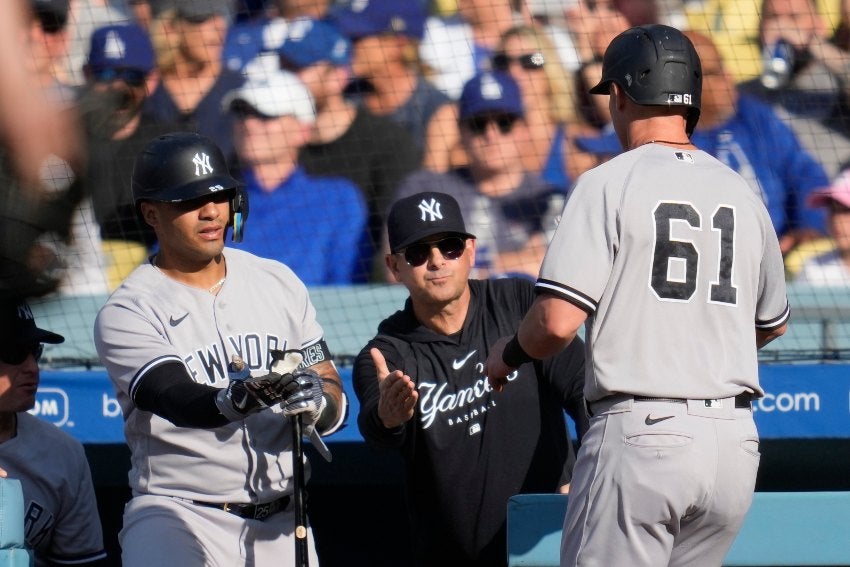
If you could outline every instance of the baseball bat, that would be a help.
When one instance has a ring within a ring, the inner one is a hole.
[[[293,477],[294,485],[293,492],[295,516],[295,567],[308,567],[309,563],[308,550],[306,509],[304,499],[305,490],[302,435],[302,415],[291,416],[293,443]]]

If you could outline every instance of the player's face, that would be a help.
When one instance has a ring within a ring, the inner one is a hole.
[[[470,272],[475,262],[475,239],[463,240],[456,235],[443,233],[422,240],[408,248],[408,254],[400,253],[388,254],[386,258],[388,268],[393,274],[409,291],[414,304],[438,308],[457,300],[466,292]],[[464,242],[460,245],[449,239],[458,239]],[[418,264],[424,256],[424,261],[418,265],[413,265],[408,261],[409,257],[414,264]]]
[[[40,345],[7,345],[0,349],[0,412],[15,412],[26,411],[34,407],[36,391],[39,383],[39,371],[37,358],[40,353]]]
[[[230,213],[229,192],[223,192],[199,199],[177,203],[142,203],[142,211],[145,219],[155,230],[160,247],[160,254],[170,262],[187,268],[204,266],[221,254]]]

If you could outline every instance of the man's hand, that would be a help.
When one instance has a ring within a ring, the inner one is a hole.
[[[301,415],[305,426],[310,426],[316,423],[327,404],[323,395],[324,391],[321,379],[317,373],[309,368],[294,371],[291,375],[292,379],[284,389],[284,397],[282,403],[282,412],[284,416],[291,417]]]
[[[221,414],[231,421],[236,421],[256,412],[281,402],[297,386],[293,386],[294,379],[290,372],[301,362],[301,355],[296,351],[282,351],[272,350],[272,358],[271,371],[265,375],[257,377],[251,376],[243,361],[238,356],[234,356],[228,368],[230,381],[227,387],[219,392],[216,398],[216,404]]]
[[[502,337],[495,342],[489,349],[489,354],[484,366],[484,373],[487,377],[490,385],[495,391],[501,392],[504,386],[507,382],[507,376],[512,373],[515,369],[506,365],[503,360],[503,354],[505,346],[510,340],[510,337]]]
[[[373,347],[370,351],[376,370],[379,387],[380,397],[378,405],[378,415],[384,427],[391,429],[395,428],[409,421],[413,416],[419,395],[414,382],[411,378],[400,370],[389,371],[383,355],[379,349]]]

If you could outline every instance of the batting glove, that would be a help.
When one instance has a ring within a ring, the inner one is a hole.
[[[216,404],[220,412],[231,421],[236,421],[250,414],[282,402],[288,393],[297,387],[293,385],[294,377],[291,372],[302,360],[300,353],[287,352],[272,350],[272,371],[263,376],[253,377],[240,359],[235,356],[229,367],[230,382],[227,387],[216,395]]]
[[[304,425],[311,426],[317,422],[327,404],[324,394],[322,380],[314,370],[307,368],[298,370],[292,375],[293,379],[285,388],[287,390],[282,405],[282,412],[285,416],[290,417],[301,414]]]

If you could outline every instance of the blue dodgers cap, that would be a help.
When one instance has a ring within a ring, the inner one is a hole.
[[[299,69],[321,62],[326,61],[336,66],[344,66],[350,64],[351,42],[332,25],[322,21],[306,18],[302,18],[290,22],[284,42],[278,49],[278,53],[285,66],[290,66]]]
[[[501,72],[485,72],[477,75],[468,81],[464,86],[459,102],[459,116],[462,121],[474,116],[487,113],[505,113],[524,117],[524,109],[518,84],[509,74]]]
[[[116,68],[126,68],[139,70],[148,73],[154,68],[155,64],[154,50],[148,35],[139,25],[132,24],[112,25],[102,27],[94,31],[91,36],[89,54],[87,65],[93,69]]]
[[[423,38],[427,14],[421,2],[414,0],[354,0],[348,5],[331,11],[331,17],[334,23],[341,32],[353,40],[386,33],[394,33],[408,36],[418,40]]]

